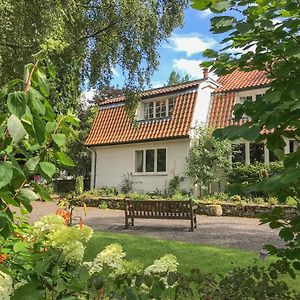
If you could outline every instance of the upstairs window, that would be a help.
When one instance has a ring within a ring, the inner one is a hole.
[[[167,155],[166,150],[165,148],[161,148],[159,149],[153,149],[139,150],[135,151],[135,173],[159,173],[166,172],[166,165]]]
[[[169,99],[163,99],[152,101],[150,101],[144,102],[144,118],[145,120],[154,119],[165,118],[172,115],[172,114],[174,107],[175,101],[174,97]]]

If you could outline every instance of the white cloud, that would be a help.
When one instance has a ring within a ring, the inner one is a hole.
[[[213,14],[209,9],[205,9],[207,10],[199,11],[198,14],[201,19],[205,19],[212,16]]]
[[[158,88],[163,86],[163,83],[160,81],[153,81],[151,86],[154,90],[154,88]]]
[[[183,74],[187,73],[189,75],[193,78],[197,78],[196,79],[204,77],[203,76],[203,71],[200,67],[199,64],[203,61],[199,60],[191,60],[183,58],[179,59],[174,59],[173,62],[173,68],[177,71]]]
[[[214,47],[217,43],[214,39],[206,37],[200,36],[198,33],[192,34],[193,33],[186,35],[181,35],[175,34],[170,38],[171,43],[172,44],[167,47],[171,48],[175,51],[180,52],[184,52],[189,56],[193,55],[194,54],[199,54],[205,50]]]
[[[120,76],[120,74],[117,70],[117,69],[113,67],[112,70],[113,75],[116,77]]]
[[[191,60],[183,58],[179,59],[174,59],[173,62],[173,67],[174,69],[182,74],[187,74],[193,79],[198,79],[203,78],[203,68],[200,67],[201,60]],[[216,80],[218,78],[217,77],[214,73],[210,72],[209,77]]]

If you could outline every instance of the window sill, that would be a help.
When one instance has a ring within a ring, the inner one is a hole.
[[[148,172],[146,173],[134,173],[131,175],[136,176],[166,176],[169,174],[165,172]]]

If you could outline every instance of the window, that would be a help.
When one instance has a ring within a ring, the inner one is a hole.
[[[250,143],[250,163],[262,162],[263,164],[264,160],[264,144],[262,143]]]
[[[146,102],[144,105],[144,115],[145,119],[153,119],[154,117],[154,102]]]
[[[295,140],[289,140],[289,144],[288,147],[289,147],[288,151],[290,151],[287,153],[292,153],[297,151],[298,145],[297,141]]]
[[[239,144],[232,144],[232,162],[234,163],[241,162],[245,163],[246,156],[245,154],[246,146],[245,148],[245,143],[241,143]]]
[[[161,101],[156,101],[156,118],[161,118],[166,117],[167,113],[166,104],[167,101],[165,100],[159,100]]]
[[[156,149],[136,150],[135,153],[135,172],[138,173],[153,173],[166,172],[166,157],[167,153],[165,148],[159,148],[161,149]]]
[[[135,172],[143,172],[143,151],[141,150],[137,150],[139,151],[135,151]]]
[[[157,149],[157,172],[165,172],[166,170],[166,149]]]
[[[252,101],[252,96],[241,96],[240,98],[239,96],[239,101],[240,103],[244,103],[246,101]]]
[[[173,112],[174,108],[175,100],[174,98],[170,98],[169,100],[168,98],[168,115],[171,116]]]
[[[146,150],[146,172],[154,172],[154,158],[155,160],[154,150]]]
[[[144,119],[149,120],[149,119],[160,118],[164,118],[172,115],[172,114],[174,107],[175,101],[174,97],[169,99],[163,99],[154,101],[146,102],[144,104]]]

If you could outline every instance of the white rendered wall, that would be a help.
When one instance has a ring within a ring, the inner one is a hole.
[[[169,182],[175,175],[184,176],[186,164],[186,157],[188,153],[190,143],[188,139],[181,140],[163,141],[156,142],[138,143],[123,145],[104,146],[95,148],[92,149],[97,152],[95,188],[108,187],[116,187],[119,191],[123,175],[129,172],[133,173],[133,177],[136,182],[134,190],[138,192],[154,192],[156,189],[164,193],[168,187]],[[154,149],[157,148],[167,148],[167,169],[165,173],[161,174],[135,174],[134,170],[135,154],[135,150],[150,149]],[[191,190],[190,180],[186,179],[180,184],[180,188],[187,191]],[[94,182],[93,171],[91,181]]]

